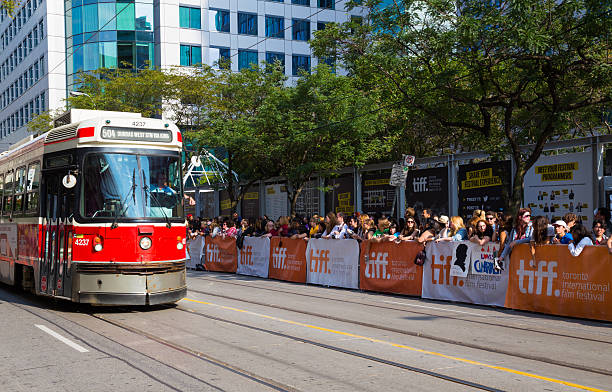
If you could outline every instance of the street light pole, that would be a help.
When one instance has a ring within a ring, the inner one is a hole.
[[[92,96],[88,94],[83,92],[77,91],[70,91],[69,94],[74,97],[83,96],[87,96],[91,100],[94,110],[97,110],[95,102]]]

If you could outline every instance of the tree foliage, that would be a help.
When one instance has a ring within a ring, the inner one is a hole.
[[[395,99],[401,112],[411,116],[407,121],[419,133],[411,133],[422,141],[443,139],[443,145],[457,149],[464,148],[485,149],[497,156],[510,154],[516,163],[511,208],[517,208],[522,200],[524,175],[539,157],[546,141],[575,136],[577,130],[589,130],[602,125],[602,111],[609,108],[612,97],[612,68],[609,38],[612,28],[610,3],[605,1],[571,0],[561,2],[553,0],[511,0],[498,2],[434,0],[395,0],[390,6],[383,6],[381,0],[356,0],[351,5],[367,6],[370,11],[370,22],[357,28],[352,24],[336,25],[319,32],[312,46],[318,56],[338,55],[350,72],[385,94],[387,100]],[[435,124],[437,131],[432,131],[430,124]],[[401,126],[393,131],[401,132]]]

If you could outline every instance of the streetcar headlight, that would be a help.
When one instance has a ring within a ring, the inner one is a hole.
[[[152,242],[151,238],[147,237],[142,237],[140,240],[139,244],[140,246],[143,250],[147,250],[151,248],[152,244]]]
[[[93,240],[94,247],[94,251],[98,252],[102,250],[103,248],[101,237],[95,236]]]

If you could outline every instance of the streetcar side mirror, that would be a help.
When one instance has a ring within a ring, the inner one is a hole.
[[[63,177],[62,182],[63,186],[68,189],[69,189],[73,188],[76,184],[76,177],[72,174],[70,173]]]

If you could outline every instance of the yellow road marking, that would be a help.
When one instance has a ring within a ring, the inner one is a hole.
[[[293,325],[299,326],[331,333],[360,339],[376,343],[379,343],[420,353],[484,367],[540,380],[572,387],[583,390],[595,392],[609,392],[604,390],[556,379],[504,367],[500,366],[492,365],[476,361],[412,347],[383,340],[359,335],[318,326],[271,316],[250,311],[236,308],[188,298],[182,300],[202,304],[209,305],[223,309],[230,310]]]

